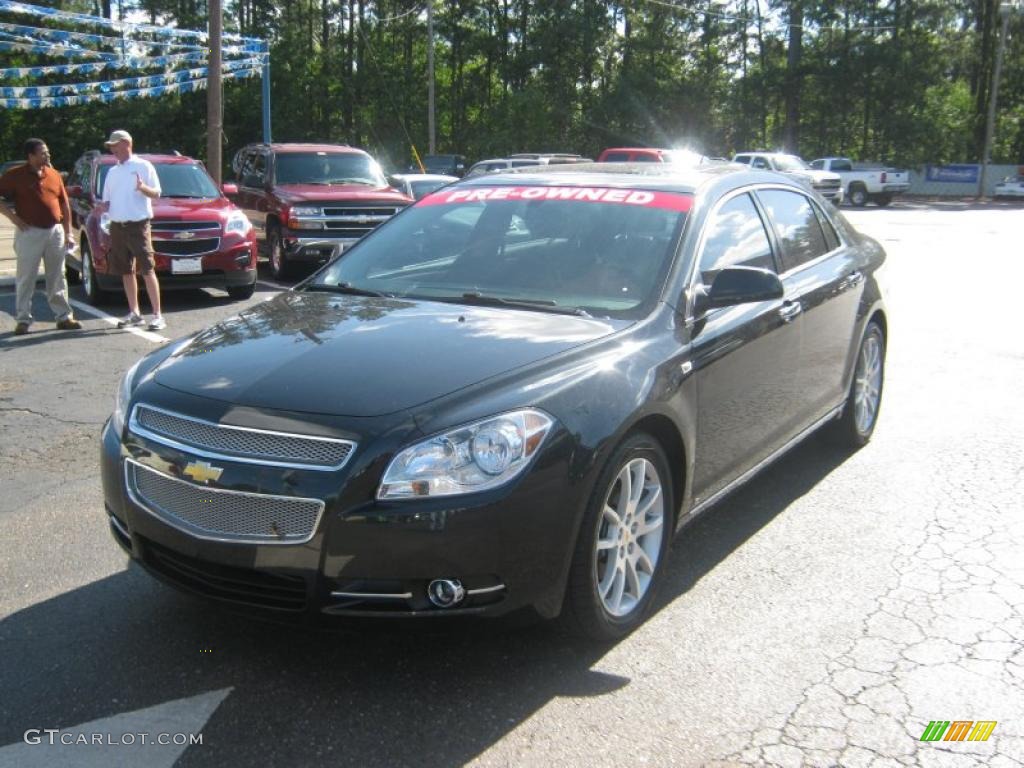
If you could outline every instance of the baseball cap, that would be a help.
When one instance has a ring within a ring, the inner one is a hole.
[[[105,146],[110,146],[118,143],[122,141],[128,141],[129,143],[133,143],[131,135],[126,130],[114,130],[110,135],[109,139],[105,142]]]

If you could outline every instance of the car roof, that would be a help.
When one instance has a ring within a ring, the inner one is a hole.
[[[136,153],[135,156],[155,164],[199,164],[198,160],[187,156],[181,155],[153,153]],[[99,165],[112,165],[118,162],[116,157],[110,154],[103,154],[98,156]]]
[[[459,177],[443,174],[417,173],[404,173],[402,174],[392,174],[392,177],[401,180],[407,180],[412,182],[417,181],[457,181]]]
[[[245,149],[258,148],[266,148],[278,153],[303,152],[320,152],[366,154],[365,150],[345,144],[335,144],[300,142],[281,142],[283,143],[257,144],[248,145]]]
[[[643,147],[610,147],[603,150],[603,152],[613,152],[654,153],[671,152],[672,150],[665,148]]]
[[[592,163],[560,164],[507,170],[462,180],[458,186],[493,186],[497,184],[519,184],[585,186],[606,186],[693,193],[707,184],[734,176],[737,187],[742,183],[764,183],[768,181],[800,189],[791,179],[781,174],[752,171],[745,166],[733,164],[719,164],[695,166],[682,166],[669,163],[660,164],[642,163]]]

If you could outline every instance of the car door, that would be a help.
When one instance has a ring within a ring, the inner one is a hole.
[[[265,240],[266,220],[265,184],[266,176],[266,155],[262,150],[254,149],[248,151],[242,161],[238,179],[239,191],[238,199],[236,204],[244,211],[252,223],[259,241]]]
[[[780,299],[713,309],[693,320],[690,349],[697,394],[697,418],[693,481],[694,505],[707,500],[786,441],[793,432],[800,395],[797,371],[801,341],[801,323],[793,321],[791,299],[786,296]],[[699,243],[694,284],[710,285],[719,270],[728,266],[751,266],[777,271],[777,263],[767,225],[749,193],[742,192],[723,199],[709,216]]]
[[[843,401],[845,391],[843,383],[845,367],[865,279],[861,271],[855,250],[842,241],[836,229],[822,209],[810,196],[795,190],[777,188],[758,190],[757,197],[766,211],[777,238],[782,265],[782,278],[787,294],[800,304],[803,317],[803,346],[798,367],[804,412],[803,421],[809,424]]]

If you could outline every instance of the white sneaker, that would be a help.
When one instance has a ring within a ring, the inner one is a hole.
[[[168,326],[162,315],[154,315],[148,326],[148,330],[153,331],[164,329]]]
[[[145,323],[144,319],[140,314],[131,313],[124,318],[118,321],[117,326],[118,328],[139,327],[143,326]]]

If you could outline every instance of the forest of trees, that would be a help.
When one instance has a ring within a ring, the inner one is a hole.
[[[808,157],[836,154],[908,165],[980,161],[1001,19],[997,0],[536,0],[439,0],[434,3],[437,152],[461,152],[472,160],[520,151],[572,151],[591,156],[611,145],[688,146],[709,155],[728,155],[743,149],[784,147]],[[224,29],[270,41],[273,139],[339,141],[367,148],[393,169],[410,164],[412,144],[423,154],[427,147],[427,0],[225,0]],[[178,150],[201,158],[205,153],[205,92],[151,99],[36,110],[0,110],[0,144],[3,157],[18,156],[23,138],[37,134],[49,142],[58,167],[67,167],[82,150],[98,147],[111,128],[130,129],[140,150]],[[995,163],[1024,163],[1024,9],[1019,4],[1010,15],[992,157]],[[133,11],[152,22],[205,30],[207,6],[203,0],[142,0],[139,6],[101,0],[56,0],[61,9],[118,17]],[[241,144],[262,139],[259,79],[225,83],[224,162]],[[0,68],[54,63],[36,55],[0,51]],[[0,22],[32,23],[0,11]],[[35,85],[25,80],[0,85]]]

